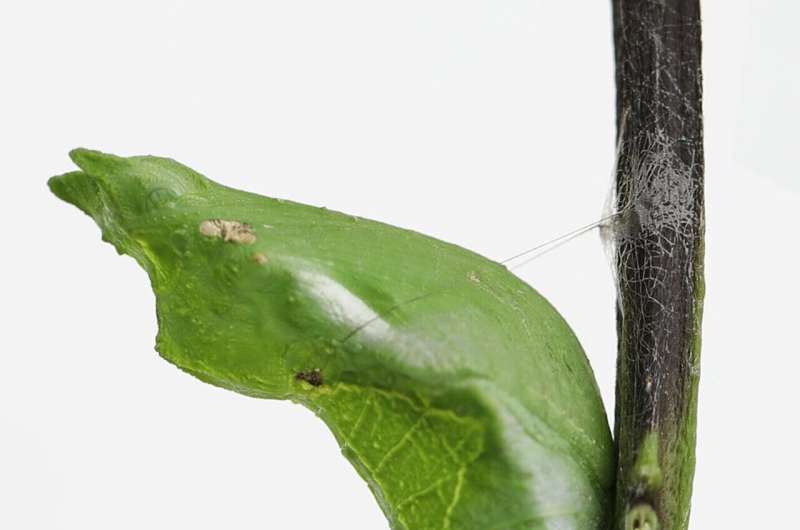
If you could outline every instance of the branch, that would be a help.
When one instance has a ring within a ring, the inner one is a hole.
[[[618,294],[617,309],[618,341],[617,388],[615,434],[618,451],[616,528],[630,530],[676,530],[688,527],[694,457],[703,285],[703,237],[704,233],[701,38],[699,0],[612,0],[616,59],[618,159],[616,173],[616,220],[613,227]]]

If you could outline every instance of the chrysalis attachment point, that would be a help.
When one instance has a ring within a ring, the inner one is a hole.
[[[504,260],[499,263],[506,265],[509,270],[517,269],[531,262],[545,254],[578,237],[596,228],[602,229],[612,222],[618,216],[620,212],[616,212],[605,216],[599,220],[571,231],[541,244],[521,252]]]

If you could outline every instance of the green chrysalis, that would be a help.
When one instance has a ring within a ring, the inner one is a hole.
[[[78,148],[70,154],[80,170],[50,179],[51,191],[91,216],[119,252],[133,256],[149,275],[157,300],[157,350],[165,359],[203,381],[256,397],[293,400],[314,410],[333,431],[344,453],[371,487],[393,528],[406,530],[547,529],[601,529],[608,520],[614,478],[612,440],[593,374],[575,335],[548,301],[501,265],[462,248],[414,232],[327,210],[227,188],[172,160],[147,156],[124,158]]]

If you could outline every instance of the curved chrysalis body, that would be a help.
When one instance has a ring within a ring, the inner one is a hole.
[[[547,301],[501,265],[461,248],[409,231],[323,209],[272,199],[220,186],[173,160],[151,157],[124,158],[78,149],[70,154],[81,170],[50,179],[52,192],[94,217],[106,240],[137,260],[148,273],[156,295],[159,330],[156,349],[168,361],[204,381],[255,397],[293,400],[314,410],[333,431],[344,453],[369,484],[394,529],[410,530],[543,529],[602,529],[607,521],[613,482],[612,440],[591,369],[572,331]]]

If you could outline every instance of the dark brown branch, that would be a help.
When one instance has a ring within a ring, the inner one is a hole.
[[[617,121],[619,148],[616,177],[616,205],[618,214],[613,230],[618,291],[618,359],[615,433],[618,449],[616,528],[675,530],[687,528],[694,463],[700,325],[703,291],[703,237],[704,231],[701,36],[699,0],[612,0],[613,9],[617,94]]]

